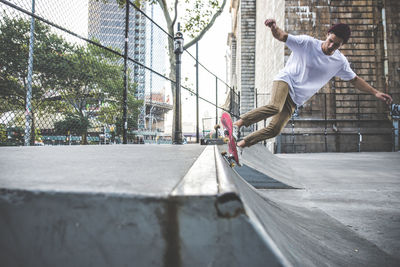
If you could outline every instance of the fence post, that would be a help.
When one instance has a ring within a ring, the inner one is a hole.
[[[233,85],[231,89],[230,87],[230,102],[229,111],[230,115],[233,115],[234,114],[233,110],[235,109],[233,107],[234,103],[233,98],[235,97],[234,93],[234,89]]]
[[[327,136],[328,138],[327,127],[327,96],[325,92],[324,95],[324,111],[325,127],[324,131],[325,147],[325,152],[328,152],[328,143]]]
[[[357,94],[357,106],[358,110],[357,114],[358,126],[358,152],[361,152],[361,147],[362,137],[361,130],[360,113],[360,96],[361,95]]]
[[[173,144],[183,144],[182,136],[182,132],[181,111],[181,56],[183,52],[183,35],[180,31],[180,25],[178,22],[178,30],[174,38],[174,50],[176,62],[176,91],[175,112],[175,123],[173,131]]]
[[[238,112],[237,116],[240,117],[241,103],[241,94],[242,93],[238,92]]]
[[[218,79],[219,78],[215,77],[216,85],[216,106],[215,104],[216,108],[216,116],[215,123],[217,126],[218,122]]]
[[[30,43],[29,50],[28,69],[27,86],[26,101],[26,107],[25,116],[26,120],[25,125],[25,134],[24,138],[25,146],[29,146],[30,144],[31,134],[30,136],[32,122],[31,113],[32,83],[33,62],[34,44],[34,40],[35,20],[33,16],[31,17],[30,34]],[[35,11],[35,0],[32,0],[32,12],[34,15]]]
[[[255,93],[255,108],[258,108],[258,92],[256,87],[254,91]],[[258,121],[255,126],[256,128],[256,132],[258,129]]]
[[[129,20],[129,1],[127,1],[126,4],[125,28],[125,37],[124,58],[124,79],[123,100],[123,144],[127,144],[127,130],[128,126],[127,119],[127,101],[128,81],[127,66],[128,52],[128,48]]]
[[[198,59],[199,51],[198,42],[196,42],[196,142],[199,143],[200,143],[199,129],[199,66]]]

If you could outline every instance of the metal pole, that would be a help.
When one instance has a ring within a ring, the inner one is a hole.
[[[241,94],[242,93],[238,92],[238,112],[237,116],[240,116],[241,106]]]
[[[180,31],[180,25],[178,22],[178,30],[174,38],[174,50],[176,62],[176,84],[175,88],[176,92],[175,111],[175,123],[173,131],[174,131],[173,136],[173,144],[183,144],[182,136],[181,105],[181,56],[183,52],[183,35]]]
[[[400,105],[396,104],[392,104],[390,108],[390,116],[392,120],[393,124],[393,136],[394,140],[393,147],[393,151],[399,151],[399,128],[400,110]]]
[[[259,107],[258,106],[258,92],[256,87],[255,89],[255,108]],[[256,123],[256,132],[258,129],[258,123]]]
[[[218,117],[219,119],[218,112],[218,79],[219,78],[215,77],[216,85],[216,116],[215,123],[217,126],[218,122]]]
[[[357,116],[358,124],[358,152],[361,152],[361,148],[362,136],[360,126],[361,128],[360,119],[360,96],[358,93],[357,98],[357,102],[358,112]]]
[[[127,102],[128,82],[128,76],[127,72],[128,72],[127,64],[128,54],[128,41],[129,41],[128,37],[129,31],[129,1],[127,1],[126,3],[126,7],[125,28],[125,38],[124,59],[124,80],[123,101],[123,144],[127,144],[127,131],[128,127],[127,116]]]
[[[325,152],[328,152],[327,135],[327,98],[325,93],[324,95],[324,103],[325,109],[324,107],[325,111],[324,113],[325,125],[324,133],[325,141]]]
[[[234,88],[233,86],[231,89],[230,87],[230,101],[229,112],[232,116],[234,113],[234,99],[235,95]]]
[[[149,123],[149,127],[150,131],[152,131],[153,117],[153,112],[152,114],[153,108],[153,102],[152,104],[153,93],[152,88],[153,90],[153,72],[150,72],[150,106]],[[153,69],[153,43],[154,39],[153,37],[154,33],[153,26],[155,24],[151,23],[151,27],[150,44],[151,47],[150,52],[150,68]],[[154,5],[151,5],[151,17],[153,20],[154,14]]]
[[[198,57],[199,53],[198,42],[196,42],[196,142],[199,143],[200,143],[199,130],[199,70]]]
[[[25,133],[24,140],[25,146],[29,146],[30,145],[30,141],[31,135],[30,137],[32,121],[31,114],[31,108],[32,88],[32,84],[33,62],[34,44],[34,40],[35,20],[33,16],[31,17],[30,34],[30,43],[29,50],[28,69],[27,84],[26,103],[26,107],[25,116],[26,120],[25,125]],[[32,0],[32,12],[34,15],[35,11],[35,0]]]
[[[394,133],[394,147],[393,151],[399,151],[399,121],[398,119],[394,119],[393,121]]]
[[[294,122],[294,118],[292,115],[292,122],[291,120],[292,130],[292,152],[295,153],[296,153],[295,146],[295,138],[294,129],[295,125]]]

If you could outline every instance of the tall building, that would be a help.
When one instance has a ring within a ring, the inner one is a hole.
[[[139,131],[153,130],[153,120],[160,122],[164,121],[164,114],[173,108],[172,106],[165,103],[165,96],[166,80],[147,69],[143,65],[160,73],[166,73],[166,54],[163,47],[166,47],[167,41],[167,36],[161,31],[155,28],[154,24],[141,13],[132,6],[130,6],[128,36],[128,57],[133,60],[128,60],[128,67],[130,70],[131,80],[136,86],[136,98],[145,102],[141,108],[138,123]],[[103,45],[124,53],[125,44],[126,6],[120,6],[114,1],[110,1],[106,3],[101,1],[89,0],[89,13],[88,32],[89,38],[93,38],[99,41]],[[156,5],[144,4],[139,8],[150,17],[154,17],[163,18],[160,8]],[[159,123],[157,129],[162,131],[164,127],[163,124]],[[152,94],[157,94],[157,101],[153,101]],[[164,96],[160,101],[160,94]],[[153,45],[157,42],[157,46]]]

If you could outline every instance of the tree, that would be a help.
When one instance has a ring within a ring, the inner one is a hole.
[[[60,81],[56,88],[63,101],[67,103],[69,107],[68,111],[79,117],[79,121],[86,121],[95,120],[110,125],[122,120],[123,96],[122,98],[124,88],[123,83],[124,80],[123,69],[119,56],[111,52],[92,44],[74,47],[71,53],[63,55],[65,63],[64,77],[60,77]],[[136,116],[137,121],[138,108],[142,103],[134,98],[134,86],[130,85],[128,92],[128,111],[130,116]],[[83,124],[87,126],[84,130],[79,132],[82,136],[82,143],[87,145],[87,133],[89,124]]]
[[[71,134],[79,135],[83,135],[86,133],[90,123],[88,119],[84,117],[82,117],[76,114],[69,114],[63,119],[65,120],[58,121],[54,123],[54,129],[57,134],[65,135],[67,136]]]
[[[32,113],[62,114],[66,117],[60,120],[65,123],[73,133],[78,133],[73,131],[74,121],[77,126],[82,137],[82,143],[87,145],[87,134],[90,122],[101,121],[101,115],[106,114],[106,109],[101,112],[100,103],[105,107],[112,105],[119,110],[111,116],[117,121],[122,115],[123,69],[120,56],[92,44],[82,45],[72,45],[56,34],[51,33],[50,27],[36,20],[35,25],[34,69],[32,88]],[[2,113],[10,111],[22,115],[25,109],[30,26],[29,20],[19,19],[14,19],[4,16],[4,20],[0,20],[0,71],[0,112]],[[135,86],[131,85],[129,89],[128,104],[129,115],[137,118],[138,107],[142,103],[133,98]],[[35,140],[35,125],[33,121],[31,132],[31,146]],[[110,123],[117,124],[115,121]]]
[[[10,111],[15,112],[25,112],[28,61],[30,28],[30,21],[21,18],[11,19],[5,14],[0,22],[0,101],[1,99],[0,112],[2,113]],[[36,20],[35,25],[34,66],[31,103],[33,112],[45,107],[44,99],[46,94],[57,82],[58,77],[62,70],[58,64],[60,55],[70,49],[70,45],[62,38],[50,32],[50,27]],[[34,145],[35,135],[35,117],[32,113],[31,140],[31,145]]]
[[[122,136],[123,132],[123,94],[122,89],[118,91],[113,93],[109,92],[103,102],[98,117],[99,121],[107,125],[114,126],[114,135],[118,136]],[[136,85],[130,82],[130,78],[129,71],[127,75],[129,80],[128,82],[127,103],[127,128],[128,132],[132,132],[133,130],[137,129],[138,125],[139,108],[143,105],[143,101],[135,99],[135,93]],[[114,80],[119,83],[118,87],[123,88],[123,81],[122,76],[120,79]]]

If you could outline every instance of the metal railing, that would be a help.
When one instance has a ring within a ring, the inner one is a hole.
[[[373,96],[361,93],[348,93],[344,94],[338,93],[318,93],[304,106],[297,110],[281,134],[277,136],[276,145],[276,153],[326,152],[347,152],[351,151],[356,152],[376,150],[381,151],[397,150],[396,142],[400,138],[396,134],[396,124],[392,124],[388,117],[389,110],[382,111],[382,104]],[[256,107],[260,106],[257,100],[261,97],[268,97],[269,94],[260,94],[255,90]],[[266,127],[266,120],[256,125],[256,129]],[[374,148],[376,142],[379,142],[380,149]]]

